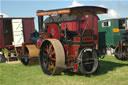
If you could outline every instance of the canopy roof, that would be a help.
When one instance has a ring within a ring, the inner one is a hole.
[[[107,13],[107,9],[105,8],[93,6],[81,6],[77,7],[67,8],[61,9],[49,10],[43,11],[45,10],[38,10],[37,12],[37,16],[49,15],[62,14],[75,15],[91,15],[100,14]]]

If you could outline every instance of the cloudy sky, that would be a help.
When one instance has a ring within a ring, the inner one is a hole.
[[[77,6],[99,6],[103,7],[108,8],[108,13],[104,15],[99,15],[100,19],[112,18],[127,17],[128,17],[128,10],[127,12],[128,4],[128,0],[0,0],[0,14],[2,14],[6,17],[19,17],[30,16],[35,17],[35,22],[37,22],[36,13],[37,10],[47,10],[52,9],[63,8]]]

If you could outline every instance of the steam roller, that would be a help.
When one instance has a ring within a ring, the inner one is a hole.
[[[38,63],[40,62],[40,65],[43,72],[48,75],[58,75],[62,73],[60,72],[67,71],[79,73],[85,75],[93,74],[98,68],[98,59],[97,55],[96,48],[98,41],[98,34],[96,30],[98,29],[98,17],[95,15],[101,13],[106,13],[107,9],[99,7],[89,6],[82,6],[80,7],[68,8],[52,10],[37,10],[38,22],[39,32],[35,31],[31,33],[31,39],[32,43],[27,43],[23,46],[22,53],[25,58],[21,60],[23,64],[27,65],[34,64],[35,64],[35,58],[40,61]],[[45,18],[44,20],[44,16],[48,16]],[[85,14],[89,16],[84,16]]]
[[[30,65],[39,64],[39,56],[38,58],[39,54],[39,49],[35,46],[37,45],[26,45],[21,48],[24,50],[23,55],[20,55],[21,59],[20,57],[21,62],[25,65]]]

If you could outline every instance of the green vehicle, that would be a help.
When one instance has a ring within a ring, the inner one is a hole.
[[[108,51],[110,55],[113,54],[117,59],[122,60],[128,60],[128,18],[120,18],[116,19],[108,19],[99,21],[98,25],[99,37],[99,46],[98,44],[100,52],[99,54],[102,55],[106,54]]]

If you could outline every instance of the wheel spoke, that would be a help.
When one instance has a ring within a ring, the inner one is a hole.
[[[50,60],[55,61],[56,61],[56,59],[52,57],[51,56]]]
[[[49,46],[49,54],[52,50],[52,46],[53,47],[51,43]]]
[[[53,62],[51,62],[53,68],[53,72],[55,67]]]
[[[50,62],[48,66],[48,71],[51,72],[51,67]]]
[[[54,49],[51,53],[51,55],[55,55],[55,51]]]
[[[47,45],[45,50],[48,54],[49,52],[48,45]]]
[[[49,55],[48,54],[44,52],[43,55],[45,56]]]

